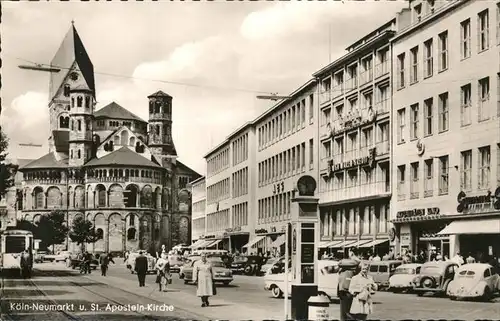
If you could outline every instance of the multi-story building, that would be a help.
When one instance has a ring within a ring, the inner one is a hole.
[[[99,240],[92,245],[92,251],[120,252],[139,249],[157,252],[163,243],[169,248],[178,243],[190,243],[191,199],[189,191],[184,188],[188,181],[196,179],[201,176],[178,161],[172,135],[172,97],[161,91],[151,94],[145,102],[145,108],[149,108],[149,122],[145,121],[114,102],[95,112],[95,87],[93,65],[74,26],[72,26],[64,39],[51,64],[55,68],[60,68],[61,72],[51,74],[48,110],[50,125],[49,151],[46,155],[23,166],[19,169],[23,176],[22,183],[17,194],[17,205],[22,209],[21,218],[34,222],[54,210],[66,211],[67,223],[70,227],[76,217],[82,217],[92,222],[99,235]],[[65,244],[59,245],[60,249],[76,250],[76,245],[68,240]]]
[[[317,163],[318,121],[316,104],[317,100],[317,88],[315,79],[311,79],[291,94],[284,100],[272,107],[253,122],[257,138],[255,147],[256,153],[256,158],[253,166],[256,170],[255,183],[257,187],[255,210],[252,214],[251,219],[255,224],[255,229],[252,234],[252,239],[247,245],[250,252],[256,252],[250,248],[255,248],[259,251],[269,251],[280,248],[285,242],[283,232],[290,219],[291,200],[298,178],[304,175],[309,175],[317,179],[318,168]]]
[[[191,189],[192,211],[192,220],[191,239],[194,243],[200,239],[204,238],[206,231],[206,190],[206,181],[204,176],[196,180],[189,183]]]
[[[499,78],[500,64],[500,1],[431,1],[415,0],[410,2],[410,8],[400,13],[401,20],[408,22],[406,27],[401,28],[392,40],[393,60],[393,114],[395,118],[392,141],[394,172],[392,180],[395,189],[392,205],[398,248],[407,248],[416,251],[435,249],[444,255],[453,256],[457,250],[477,257],[500,254],[500,119],[500,82]]]
[[[225,249],[241,249],[248,241],[253,227],[253,223],[248,214],[257,211],[251,200],[255,199],[253,184],[254,180],[255,148],[255,131],[251,123],[247,123],[231,134],[220,144],[205,155],[207,164],[206,187],[206,227],[205,240],[214,239],[212,243],[197,244],[201,247],[213,247],[218,246]]]
[[[319,183],[321,230],[321,247],[342,250],[352,247],[371,249],[375,248],[380,252],[387,252],[389,248],[388,240],[391,189],[390,184],[390,131],[391,63],[390,38],[394,35],[397,21],[393,19],[348,47],[345,55],[315,73],[320,89],[319,111],[320,117],[319,136],[320,142]]]

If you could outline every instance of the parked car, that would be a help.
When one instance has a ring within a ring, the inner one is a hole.
[[[35,255],[34,256],[34,262],[36,263],[40,263],[44,262],[45,258],[45,255],[47,255],[47,251],[37,251]]]
[[[471,264],[466,264],[459,267],[456,272],[454,278],[449,284],[446,293],[452,300],[459,298],[480,298],[486,301],[490,301],[495,293],[500,292],[500,278],[491,265],[482,263],[473,263]]]
[[[80,259],[78,255],[71,255],[70,262],[70,266],[72,269],[76,269],[79,268],[83,260]],[[92,270],[96,270],[99,265],[99,262],[96,256],[97,255],[92,255],[92,259],[90,263],[90,266]]]
[[[135,261],[138,256],[139,256],[139,252],[133,252],[131,253],[130,253],[126,261],[126,267],[130,270],[131,274],[135,274]],[[148,254],[149,255],[146,255],[148,262],[148,269],[147,273],[156,273],[155,265],[156,263],[156,259],[152,256]]]
[[[279,257],[277,258],[269,258],[260,268],[260,269],[257,274],[260,275],[266,275],[271,269],[277,265],[284,265],[284,257]]]
[[[339,262],[330,260],[321,260],[317,263],[320,270],[318,281],[318,294],[327,296],[330,300],[337,297],[338,289],[338,274],[339,268],[338,266]],[[265,290],[270,291],[272,296],[275,298],[281,298],[284,296],[285,288],[285,275],[284,267],[283,265],[279,271],[275,268],[271,269],[269,273],[264,276],[265,286],[264,285]],[[291,297],[291,287],[294,282],[292,270],[290,266],[288,276],[288,293]],[[278,268],[278,265],[274,266]]]
[[[412,263],[410,264],[405,264],[398,266],[395,270],[394,274],[390,277],[389,282],[389,290],[396,292],[412,290],[413,286],[412,280],[413,281],[416,275],[420,273],[421,265],[422,264]]]
[[[173,254],[175,255],[169,255],[168,258],[169,263],[170,267],[170,272],[174,273],[178,273],[183,265],[184,263],[184,259],[182,256]]]
[[[225,264],[220,257],[214,256],[210,257],[207,257],[207,259],[212,265],[214,274],[213,278],[214,282],[221,283],[227,286],[233,281],[233,277],[232,273],[230,269],[226,268]],[[193,281],[193,276],[194,264],[202,258],[199,256],[192,256],[181,268],[179,272],[179,278],[184,279],[184,283],[187,284]]]
[[[413,290],[420,296],[427,292],[433,292],[439,294],[446,294],[449,284],[453,279],[458,266],[456,263],[449,261],[434,261],[425,263],[421,267],[420,274],[416,276],[413,282],[414,285]]]
[[[243,256],[235,257],[231,265],[231,269],[233,273],[243,273],[248,276],[256,274],[260,271],[260,268],[263,264],[263,257],[259,256],[255,256]]]
[[[403,264],[403,261],[389,260],[387,261],[374,261],[376,262],[370,261],[369,266],[368,275],[372,276],[373,279],[377,285],[379,289],[388,288],[390,284],[389,283],[389,279],[395,273],[396,268]]]
[[[58,262],[66,262],[71,256],[71,252],[69,251],[61,251],[56,254],[58,255],[55,255],[53,261]]]

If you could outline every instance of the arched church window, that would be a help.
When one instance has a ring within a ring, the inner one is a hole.
[[[99,228],[96,231],[96,235],[98,240],[104,239],[103,238],[103,229]]]
[[[77,155],[79,160],[81,157],[81,150],[78,150]]]
[[[83,99],[83,97],[79,96],[77,98],[77,107],[82,107]]]
[[[154,103],[155,102],[151,101],[149,103],[149,113],[152,114],[154,110]]]
[[[86,123],[86,130],[90,130],[90,120],[87,120]]]
[[[158,125],[156,125],[155,129],[155,133],[156,135],[160,135],[160,126]]]
[[[64,117],[62,116],[60,116],[59,121],[59,126],[60,128],[64,128],[65,122]]]
[[[157,113],[160,113],[161,103],[160,101],[156,101],[155,106],[155,111],[153,112]]]
[[[78,131],[81,131],[81,120],[78,120],[77,123],[77,127]]]
[[[72,108],[76,106],[75,105],[74,97],[72,97],[71,100],[71,106]]]
[[[70,93],[70,86],[67,84],[65,84],[64,87],[63,94],[65,97],[69,97]]]
[[[73,150],[71,150],[70,153],[70,158],[73,159],[74,155],[73,154]]]
[[[65,117],[65,128],[69,128],[69,117]]]
[[[136,230],[136,229],[132,227],[127,230],[127,240],[135,240]]]
[[[85,108],[88,109],[90,108],[90,98],[91,97],[87,96],[85,98]]]

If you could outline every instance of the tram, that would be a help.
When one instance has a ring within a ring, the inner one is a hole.
[[[0,260],[0,266],[2,271],[11,270],[15,270],[19,272],[21,276],[27,276],[31,275],[33,264],[33,251],[34,241],[32,232],[24,230],[6,230],[1,233],[0,249],[1,247]],[[21,258],[24,252],[25,252],[27,263],[24,272],[21,268]]]

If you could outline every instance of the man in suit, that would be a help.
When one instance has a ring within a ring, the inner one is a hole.
[[[353,298],[349,290],[351,279],[354,275],[359,262],[350,259],[346,259],[339,262],[340,271],[339,275],[338,292],[338,296],[340,300],[340,321],[352,320],[352,316],[350,315],[350,311],[353,299]]]
[[[146,255],[145,257],[143,251],[139,251],[139,255],[136,259],[135,264],[135,270],[138,276],[139,286],[144,288],[145,284],[145,280],[148,269],[148,261]]]

